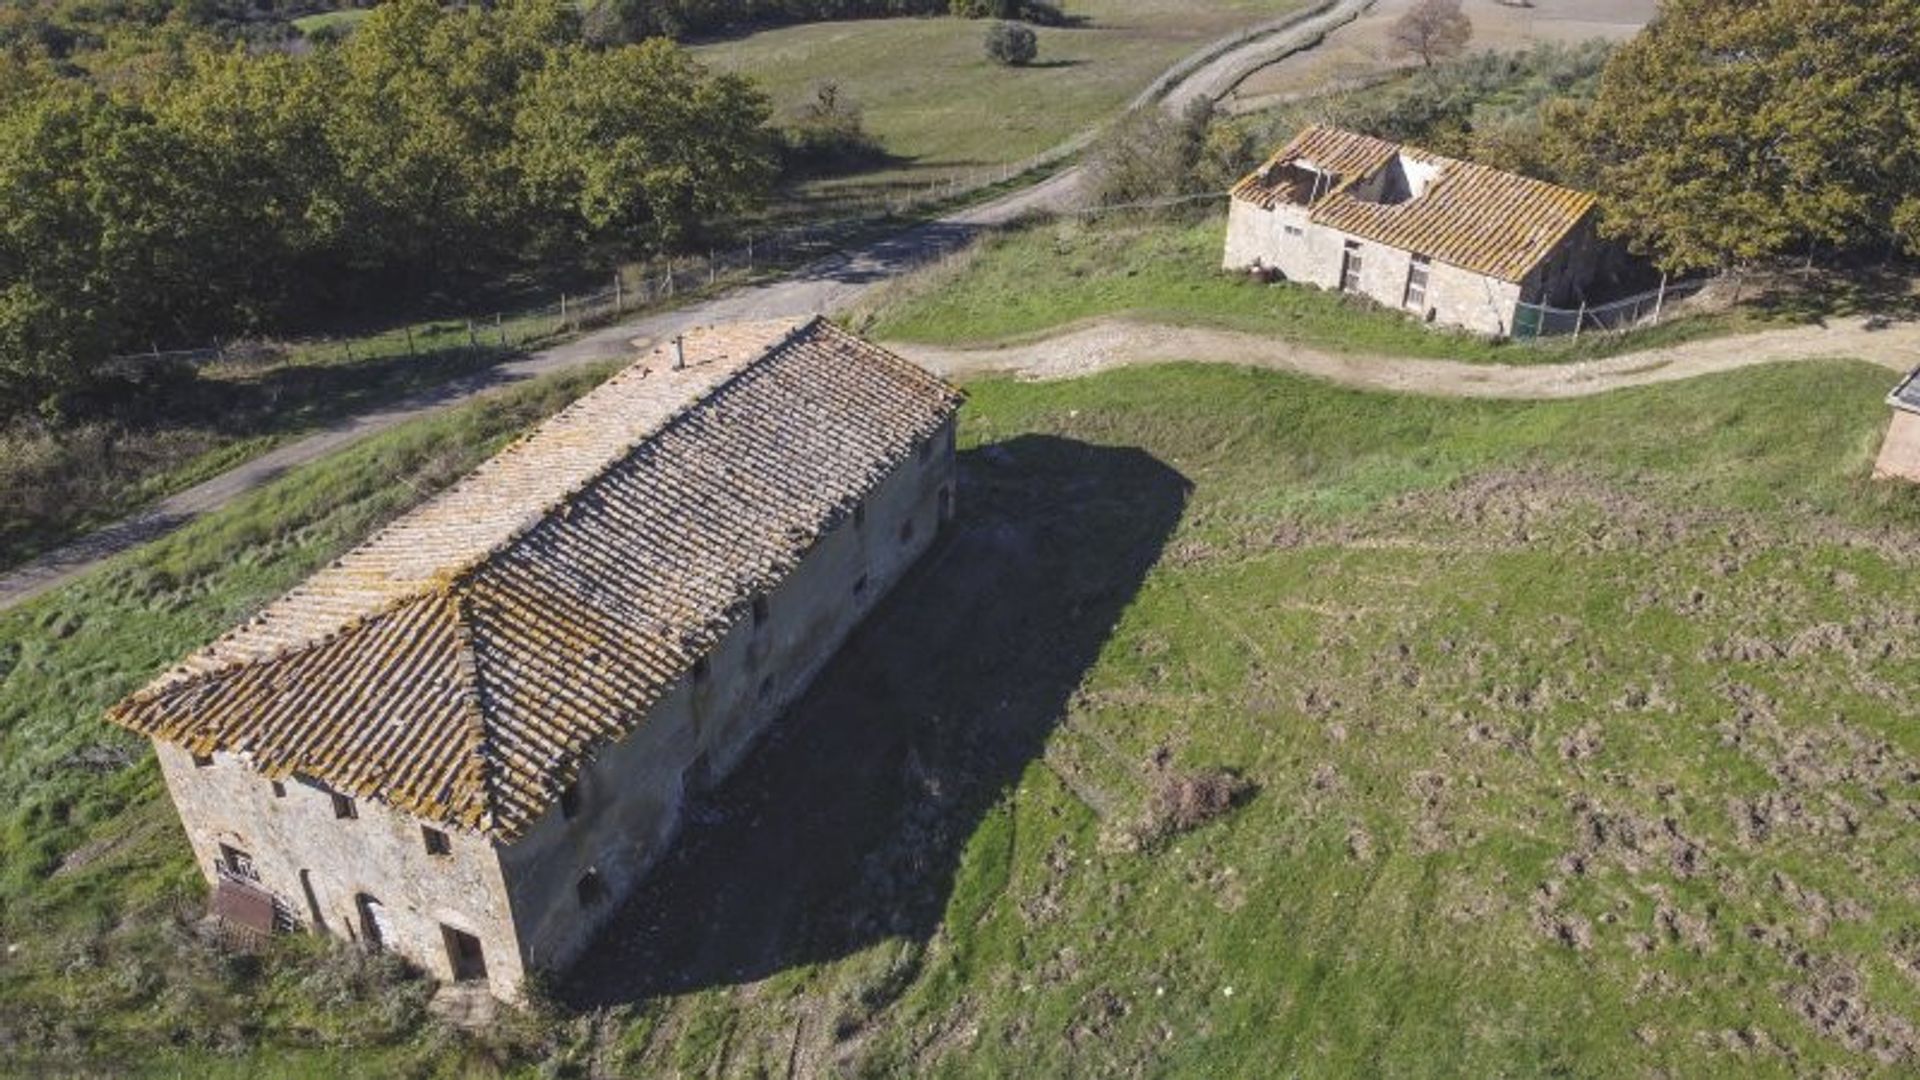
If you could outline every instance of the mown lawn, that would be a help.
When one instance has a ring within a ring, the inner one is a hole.
[[[148,763],[96,720],[105,702],[268,596],[410,497],[391,476],[449,475],[520,417],[498,412],[402,431],[0,621],[4,836],[0,937],[21,950],[0,968],[0,1042],[13,1062],[130,1061],[164,1045],[170,1068],[214,1060],[319,1074],[346,1058],[371,1071],[691,1075],[1095,1075],[1902,1075],[1920,1063],[1919,735],[1908,721],[1920,683],[1920,496],[1866,478],[1885,415],[1883,370],[1837,362],[1775,367],[1562,403],[1497,403],[1370,395],[1275,373],[1178,364],[1053,383],[976,382],[964,419],[961,515],[951,534],[727,787],[584,968],[551,988],[556,1004],[477,1041],[420,1021],[421,985],[290,941],[259,962],[212,958],[156,913],[193,896],[193,875]],[[1244,803],[1190,832],[1141,843],[1142,816],[1171,778],[1221,766],[1253,785]],[[105,845],[70,873],[46,875],[87,841]]]
[[[1262,285],[1219,269],[1226,218],[1219,214],[1194,218],[1124,218],[1046,223],[988,236],[973,251],[886,287],[853,314],[865,330],[880,339],[947,344],[983,344],[1040,335],[1079,320],[1108,315],[1267,334],[1334,351],[1519,364],[1569,362],[1759,327],[1762,317],[1749,311],[1677,318],[1647,330],[1517,343],[1426,327],[1400,312],[1314,288],[1288,284]]]
[[[791,113],[812,99],[817,86],[830,81],[863,110],[866,126],[898,160],[893,166],[809,187],[822,202],[867,191],[902,193],[953,177],[983,176],[1003,165],[1021,162],[1107,119],[1174,63],[1218,37],[1305,6],[1305,0],[1067,0],[1063,9],[1086,22],[1077,27],[1037,28],[1040,54],[1036,63],[1021,69],[1002,68],[985,58],[982,41],[990,21],[943,17],[843,21],[781,27],[692,46],[696,56],[714,68],[749,75],[769,90],[778,113]]]

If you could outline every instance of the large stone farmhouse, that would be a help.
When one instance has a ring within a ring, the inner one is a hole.
[[[1331,127],[1313,125],[1232,188],[1224,264],[1230,270],[1271,269],[1290,280],[1363,295],[1433,323],[1457,326],[1492,335],[1513,334],[1522,303],[1573,306],[1595,272],[1596,254],[1591,195],[1503,171]]]
[[[529,970],[564,967],[670,843],[687,796],[724,775],[931,542],[953,510],[956,391],[924,371],[821,320],[703,330],[644,358],[112,710],[111,720],[151,737],[169,790],[220,911],[272,910],[281,920],[398,952],[444,980],[485,980],[497,996],[513,998]]]

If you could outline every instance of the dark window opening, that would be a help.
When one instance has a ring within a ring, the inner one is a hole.
[[[581,805],[580,784],[576,782],[566,787],[559,795],[559,805],[564,818],[570,819],[576,816],[579,812]]]
[[[453,977],[456,982],[485,980],[487,976],[483,950],[480,942],[474,935],[442,925],[443,936]]]
[[[198,768],[203,768],[211,766],[214,760],[211,754],[202,754],[196,753],[191,755],[191,759],[194,766]]]
[[[914,521],[910,518],[902,522],[899,531],[899,539],[903,544],[911,541],[914,535]]]
[[[341,794],[335,793],[331,796],[334,815],[337,819],[352,819],[357,818],[357,808],[353,799]]]
[[[392,939],[391,926],[382,904],[371,895],[362,893],[356,895],[356,906],[359,912],[363,942],[370,948],[377,951],[385,947]]]
[[[589,868],[578,881],[575,889],[581,906],[593,906],[605,900],[607,895],[606,887],[596,870]]]
[[[703,656],[695,659],[691,671],[694,682],[703,682],[709,677],[710,667],[708,659]]]
[[[219,845],[221,869],[231,876],[251,881],[258,881],[258,874],[255,865],[249,853],[227,845]]]
[[[773,677],[769,676],[763,679],[759,686],[758,693],[760,700],[765,701],[770,700],[773,694],[775,684]]]
[[[756,596],[752,603],[752,614],[755,627],[763,625],[768,620],[770,611],[768,601],[765,596]]]
[[[868,575],[863,574],[856,579],[852,586],[852,591],[855,596],[860,596],[864,594],[868,585]]]
[[[287,790],[284,783],[278,780],[272,780],[270,784],[271,791],[275,798],[285,798],[287,794]]]
[[[451,845],[449,836],[443,831],[427,826],[422,826],[422,835],[425,849],[430,855],[439,856],[451,856]]]

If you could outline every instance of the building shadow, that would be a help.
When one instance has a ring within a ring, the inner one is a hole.
[[[958,516],[940,542],[857,632],[812,687],[723,785],[696,803],[671,851],[555,988],[560,1002],[582,1009],[761,979],[791,967],[833,960],[888,938],[929,939],[946,908],[961,851],[982,818],[1036,757],[1180,520],[1191,485],[1178,472],[1139,449],[1097,446],[1058,437],[1026,436],[961,454]]]

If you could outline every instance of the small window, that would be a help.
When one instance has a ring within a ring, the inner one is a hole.
[[[1284,234],[1289,237],[1299,237],[1303,236],[1303,229],[1299,226],[1291,224],[1283,225]]]
[[[913,539],[914,533],[914,524],[913,519],[909,518],[902,522],[899,531],[899,538],[901,543],[908,543]]]
[[[864,527],[866,518],[866,512],[864,503],[859,503],[854,507],[852,517],[856,528]]]
[[[563,789],[559,797],[559,805],[564,818],[571,819],[579,813],[581,805],[580,784],[576,782]]]
[[[752,604],[752,613],[755,627],[763,626],[769,617],[769,606],[767,598],[763,595],[754,597]]]
[[[1405,306],[1419,310],[1425,307],[1430,271],[1430,260],[1427,256],[1415,254],[1412,258],[1409,270],[1404,299]]]
[[[331,795],[335,819],[357,819],[357,809],[353,799],[341,794],[335,793]]]
[[[691,672],[694,683],[705,683],[710,673],[710,665],[707,656],[701,656],[694,661]]]
[[[285,798],[287,794],[287,790],[285,784],[277,779],[270,782],[270,786],[272,793],[275,798]]]
[[[605,900],[607,895],[606,886],[595,869],[589,868],[579,879],[576,885],[576,891],[581,906],[585,907],[597,905]]]
[[[855,580],[852,586],[852,594],[857,597],[864,595],[868,586],[868,575],[863,574]]]
[[[193,765],[197,768],[205,768],[211,766],[214,760],[212,754],[200,754],[196,753],[191,756]]]
[[[450,839],[445,832],[428,826],[422,826],[422,836],[425,849],[428,854],[435,856],[451,856],[451,846]]]

